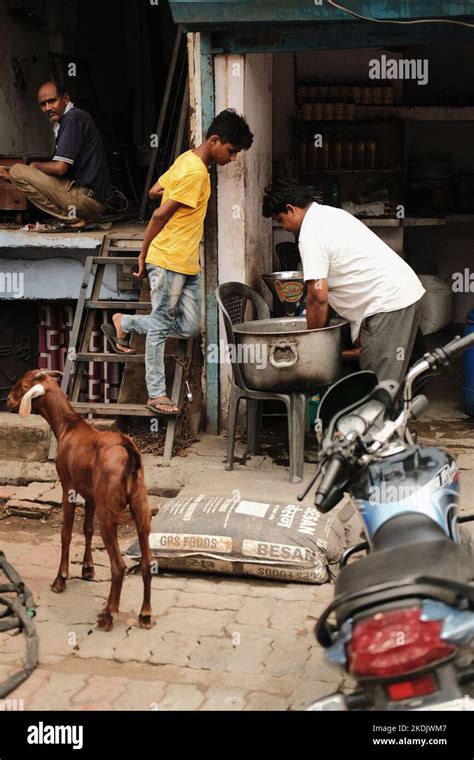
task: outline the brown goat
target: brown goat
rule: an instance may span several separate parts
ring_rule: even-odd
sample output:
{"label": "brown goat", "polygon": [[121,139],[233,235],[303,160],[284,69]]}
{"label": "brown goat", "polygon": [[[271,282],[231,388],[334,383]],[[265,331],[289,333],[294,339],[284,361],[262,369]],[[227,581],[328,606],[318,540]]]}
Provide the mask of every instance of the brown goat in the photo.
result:
{"label": "brown goat", "polygon": [[39,370],[29,370],[15,385],[8,396],[8,407],[26,418],[33,408],[48,421],[58,442],[56,467],[63,489],[62,505],[63,517],[61,560],[57,576],[51,588],[56,594],[65,591],[69,565],[69,553],[77,493],[85,499],[84,535],[86,543],[82,569],[82,579],[91,581],[95,575],[91,548],[94,516],[96,511],[103,541],[110,558],[112,578],[110,594],[105,608],[99,617],[98,629],[109,632],[113,625],[113,613],[118,613],[121,590],[126,566],[120,551],[117,535],[118,525],[129,521],[126,509],[128,505],[137,529],[142,556],[141,569],[144,587],[143,602],[139,617],[139,625],[143,628],[152,628],[150,597],[151,591],[151,553],[149,545],[151,515],[145,483],[141,456],[131,437],[115,432],[99,432],[76,414],[55,379],[62,373]]}

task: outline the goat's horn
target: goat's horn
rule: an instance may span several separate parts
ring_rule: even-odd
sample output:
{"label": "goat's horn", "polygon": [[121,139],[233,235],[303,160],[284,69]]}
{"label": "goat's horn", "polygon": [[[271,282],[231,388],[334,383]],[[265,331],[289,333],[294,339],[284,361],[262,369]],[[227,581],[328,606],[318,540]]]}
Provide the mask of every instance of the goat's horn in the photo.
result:
{"label": "goat's horn", "polygon": [[19,413],[20,417],[25,418],[29,416],[31,412],[32,400],[33,399],[46,394],[46,389],[39,383],[28,390],[23,397],[21,401],[20,406]]}

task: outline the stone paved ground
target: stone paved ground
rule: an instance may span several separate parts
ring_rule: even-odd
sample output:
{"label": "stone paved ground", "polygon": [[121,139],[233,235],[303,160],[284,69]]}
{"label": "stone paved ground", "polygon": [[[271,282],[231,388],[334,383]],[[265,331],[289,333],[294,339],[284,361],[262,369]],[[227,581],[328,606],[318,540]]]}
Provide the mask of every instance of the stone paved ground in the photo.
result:
{"label": "stone paved ground", "polygon": [[[136,626],[142,591],[140,574],[130,574],[125,577],[120,614],[111,633],[103,633],[95,629],[95,619],[109,592],[109,561],[98,537],[95,541],[96,579],[90,583],[80,579],[82,539],[76,534],[71,547],[72,565],[67,590],[61,595],[52,594],[49,587],[57,569],[60,540],[59,531],[48,535],[43,525],[16,518],[17,527],[2,540],[2,550],[31,588],[38,606],[36,624],[40,642],[40,665],[29,679],[7,698],[24,700],[25,710],[122,710],[301,710],[309,701],[350,684],[326,663],[312,633],[318,615],[333,596],[329,583],[318,587],[204,576],[162,575],[153,579],[152,604],[157,625],[148,632]],[[0,681],[20,663],[24,650],[24,636],[2,634],[0,641]],[[124,549],[129,539],[122,539]]]}

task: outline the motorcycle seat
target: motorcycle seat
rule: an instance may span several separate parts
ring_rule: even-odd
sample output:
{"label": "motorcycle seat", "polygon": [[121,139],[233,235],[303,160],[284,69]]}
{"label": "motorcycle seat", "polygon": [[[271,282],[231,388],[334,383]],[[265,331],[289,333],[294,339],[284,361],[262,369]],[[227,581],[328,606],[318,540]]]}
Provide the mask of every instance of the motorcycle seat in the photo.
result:
{"label": "motorcycle seat", "polygon": [[[462,584],[468,584],[473,578],[474,574],[472,558],[466,549],[442,534],[442,537],[430,540],[412,542],[372,552],[368,557],[352,563],[343,568],[336,581],[335,590],[335,602],[343,595],[352,595],[372,588],[384,583],[390,583],[394,585],[393,589],[378,592],[372,595],[360,596],[344,601],[341,598],[336,610],[338,624],[365,607],[410,596],[430,596],[432,591],[422,584],[413,584],[409,586],[397,586],[411,577],[427,577],[443,581],[447,580]],[[436,598],[448,604],[455,604],[458,592],[440,586],[436,591]]]}

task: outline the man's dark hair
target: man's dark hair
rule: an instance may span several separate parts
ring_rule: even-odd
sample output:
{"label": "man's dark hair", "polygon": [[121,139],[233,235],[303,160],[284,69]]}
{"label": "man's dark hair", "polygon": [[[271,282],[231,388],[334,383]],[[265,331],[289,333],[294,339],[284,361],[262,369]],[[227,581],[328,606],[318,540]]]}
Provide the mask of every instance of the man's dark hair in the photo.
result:
{"label": "man's dark hair", "polygon": [[294,180],[278,180],[265,188],[265,194],[263,200],[262,213],[264,217],[268,218],[285,212],[288,205],[292,205],[301,208],[306,208],[313,200],[313,195],[312,188],[307,187],[300,184]]}
{"label": "man's dark hair", "polygon": [[70,94],[68,88],[67,90],[66,86],[54,80],[50,80],[52,81],[45,82],[39,87],[38,91],[47,84],[55,85],[54,86],[56,90],[57,94],[57,95],[62,97],[66,94]]}
{"label": "man's dark hair", "polygon": [[213,120],[206,134],[206,139],[208,139],[213,135],[217,135],[220,139],[222,143],[229,143],[239,150],[248,150],[251,146],[253,142],[253,136],[244,118],[233,109],[226,109],[217,115]]}

